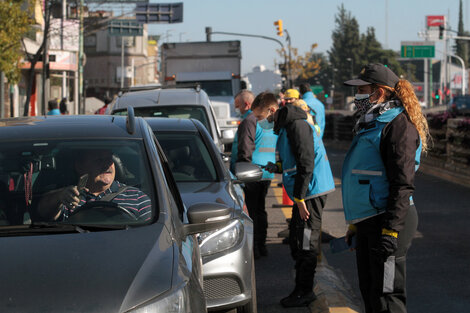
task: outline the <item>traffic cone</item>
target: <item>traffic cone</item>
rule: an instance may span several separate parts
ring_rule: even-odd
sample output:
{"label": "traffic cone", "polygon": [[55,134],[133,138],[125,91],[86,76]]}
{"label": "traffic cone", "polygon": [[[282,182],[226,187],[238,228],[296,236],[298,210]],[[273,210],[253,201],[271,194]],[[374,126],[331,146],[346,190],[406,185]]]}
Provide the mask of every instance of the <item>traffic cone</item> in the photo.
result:
{"label": "traffic cone", "polygon": [[283,197],[282,202],[283,202],[282,204],[286,206],[291,206],[293,205],[293,201],[291,200],[287,194],[287,192],[285,190],[284,186],[282,187],[283,191]]}

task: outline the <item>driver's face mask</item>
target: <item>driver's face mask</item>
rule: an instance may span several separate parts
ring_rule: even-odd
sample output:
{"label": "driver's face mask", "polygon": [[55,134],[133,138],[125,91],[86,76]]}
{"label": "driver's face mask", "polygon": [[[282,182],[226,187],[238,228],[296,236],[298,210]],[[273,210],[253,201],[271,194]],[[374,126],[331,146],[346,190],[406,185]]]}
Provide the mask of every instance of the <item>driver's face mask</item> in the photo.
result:
{"label": "driver's face mask", "polygon": [[369,94],[355,94],[354,104],[359,112],[366,113],[372,105],[373,103],[370,102],[370,96],[374,94],[376,92],[374,91],[373,93]]}

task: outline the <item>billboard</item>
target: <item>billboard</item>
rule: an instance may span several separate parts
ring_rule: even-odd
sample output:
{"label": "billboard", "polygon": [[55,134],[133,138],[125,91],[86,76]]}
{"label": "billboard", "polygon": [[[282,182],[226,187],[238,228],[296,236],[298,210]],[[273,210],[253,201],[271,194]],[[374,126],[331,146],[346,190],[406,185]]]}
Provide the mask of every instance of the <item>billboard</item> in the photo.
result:
{"label": "billboard", "polygon": [[443,15],[429,15],[431,16],[426,16],[426,22],[427,28],[434,27],[438,27],[442,25],[445,26],[445,16]]}

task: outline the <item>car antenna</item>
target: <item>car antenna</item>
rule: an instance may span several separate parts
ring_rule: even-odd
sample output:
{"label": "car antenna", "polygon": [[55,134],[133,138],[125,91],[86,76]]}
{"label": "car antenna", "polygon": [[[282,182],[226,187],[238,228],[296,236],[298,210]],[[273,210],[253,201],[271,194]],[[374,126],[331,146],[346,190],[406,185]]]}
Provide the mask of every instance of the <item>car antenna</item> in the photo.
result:
{"label": "car antenna", "polygon": [[126,127],[127,131],[129,134],[133,134],[135,131],[135,119],[134,110],[132,106],[127,106],[127,110]]}

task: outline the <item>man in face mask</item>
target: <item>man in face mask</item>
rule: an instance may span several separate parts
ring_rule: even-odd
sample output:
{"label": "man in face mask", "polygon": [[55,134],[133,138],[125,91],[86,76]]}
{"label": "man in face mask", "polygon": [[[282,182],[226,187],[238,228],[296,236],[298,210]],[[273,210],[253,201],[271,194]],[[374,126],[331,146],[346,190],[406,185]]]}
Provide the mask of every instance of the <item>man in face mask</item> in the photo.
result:
{"label": "man in face mask", "polygon": [[274,95],[267,94],[259,101],[253,103],[252,108],[253,112],[260,124],[264,121],[274,123],[274,132],[279,135],[276,147],[279,157],[279,161],[275,163],[268,163],[265,168],[272,173],[282,173],[282,181],[287,194],[294,202],[292,210],[292,217],[289,227],[289,242],[292,255],[296,263],[295,267],[296,271],[295,288],[291,294],[280,301],[284,307],[297,307],[306,306],[316,299],[313,289],[315,271],[317,263],[317,257],[320,248],[321,218],[323,208],[326,202],[326,194],[335,191],[334,182],[327,156],[321,139],[314,131],[314,126],[307,123],[307,113],[301,108],[288,103],[279,110]]}
{"label": "man in face mask", "polygon": [[[275,151],[277,136],[274,134],[272,124],[266,123],[257,123],[256,117],[252,114],[251,107],[253,103],[259,100],[260,95],[255,98],[252,92],[247,90],[242,90],[235,98],[234,102],[235,108],[239,110],[242,118],[242,121],[239,126],[232,145],[231,170],[236,162],[250,162],[261,166],[275,161]],[[265,208],[265,200],[271,181],[275,175],[263,169],[263,176],[261,181],[256,182],[246,183],[244,187],[246,205],[254,226],[254,256],[256,259],[262,256],[267,256],[268,252],[266,246],[267,226],[268,228],[267,215]]]}

